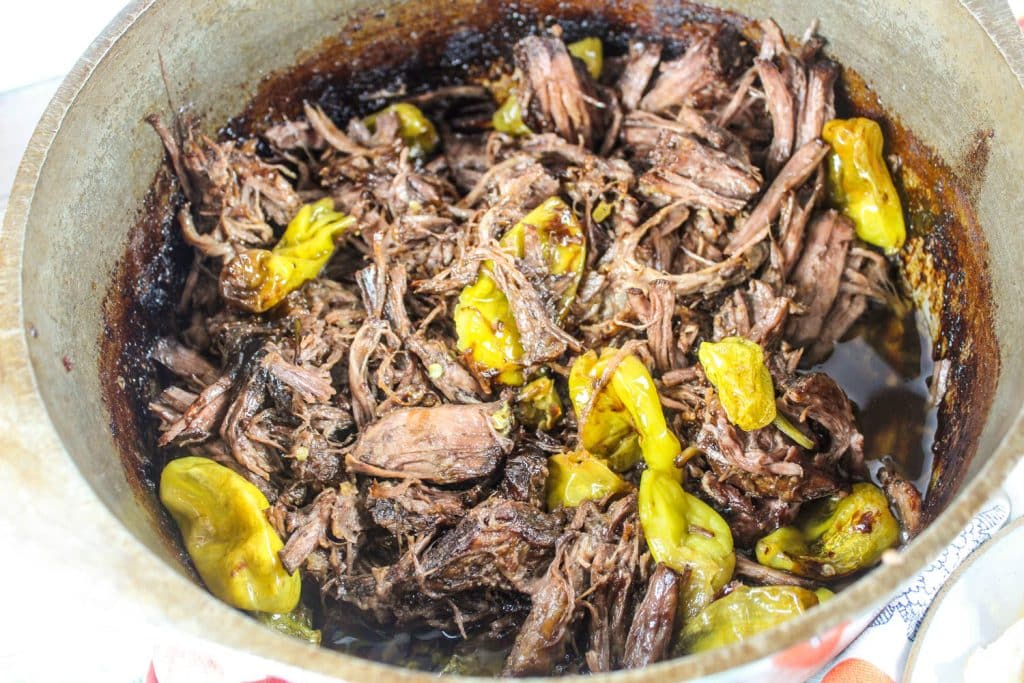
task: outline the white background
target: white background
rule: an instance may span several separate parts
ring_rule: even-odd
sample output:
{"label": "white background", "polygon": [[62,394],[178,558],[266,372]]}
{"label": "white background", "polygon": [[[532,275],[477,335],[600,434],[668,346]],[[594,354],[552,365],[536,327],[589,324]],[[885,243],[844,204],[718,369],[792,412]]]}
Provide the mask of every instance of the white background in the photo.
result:
{"label": "white background", "polygon": [[5,207],[18,162],[35,125],[63,77],[93,40],[124,6],[128,0],[0,0],[0,215]]}

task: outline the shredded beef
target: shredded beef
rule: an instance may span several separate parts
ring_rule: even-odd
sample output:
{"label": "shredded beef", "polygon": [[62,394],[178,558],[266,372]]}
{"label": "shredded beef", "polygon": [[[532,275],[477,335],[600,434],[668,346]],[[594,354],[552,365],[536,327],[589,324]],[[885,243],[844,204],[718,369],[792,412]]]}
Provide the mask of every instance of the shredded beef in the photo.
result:
{"label": "shredded beef", "polygon": [[[849,219],[826,205],[823,124],[836,116],[837,65],[821,55],[822,41],[811,31],[792,44],[770,19],[742,34],[730,26],[695,23],[678,46],[647,37],[630,41],[625,55],[609,42],[599,77],[571,53],[558,28],[517,41],[511,63],[473,70],[475,82],[428,89],[403,83],[367,98],[418,107],[437,132],[436,146],[412,139],[403,108],[336,121],[330,93],[305,104],[296,118],[249,122],[254,129],[213,140],[191,118],[150,119],[182,191],[175,225],[195,255],[167,334],[151,347],[160,387],[149,398],[161,460],[187,453],[212,458],[257,487],[271,504],[263,514],[281,539],[280,562],[303,577],[303,598],[332,647],[372,648],[375,657],[406,663],[403,648],[436,647],[427,666],[458,669],[460,648],[492,653],[486,674],[598,673],[645,666],[670,657],[689,574],[656,562],[645,538],[635,490],[644,462],[624,470],[618,493],[553,511],[550,456],[583,448],[574,363],[586,350],[612,349],[618,361],[632,353],[648,370],[669,430],[679,438],[682,485],[722,514],[738,551],[734,582],[815,587],[815,583],[747,559],[760,537],[797,520],[802,505],[870,479],[853,405],[835,381],[814,368],[871,308],[891,307],[898,296],[887,257],[859,240]],[[299,248],[278,242],[302,205],[323,200],[356,222],[335,240],[319,274],[292,288],[273,309],[256,315],[226,302],[218,285],[220,272],[239,252],[275,249],[281,281]],[[698,359],[700,344],[738,336],[762,346],[779,412],[804,436],[796,441],[773,424],[747,432],[732,424]],[[514,240],[502,239],[531,211],[553,196],[564,200],[580,225],[585,253],[565,251],[566,235],[525,224]],[[923,526],[921,495],[891,462],[877,476],[909,539]],[[541,376],[552,382],[555,395],[542,397],[553,424],[531,428],[524,384]],[[495,110],[517,104],[526,130],[494,131]],[[484,274],[495,284],[490,299],[467,304],[459,297]],[[477,305],[487,326],[470,330],[454,319],[455,306]],[[486,354],[521,372],[513,381]],[[631,430],[633,406],[615,406]]]}
{"label": "shredded beef", "polygon": [[626,643],[626,654],[623,664],[624,668],[640,668],[664,659],[669,649],[674,632],[675,621],[681,585],[686,579],[667,566],[659,564],[650,577],[645,595],[636,609]]}
{"label": "shredded beef", "polygon": [[514,51],[516,66],[522,76],[521,90],[518,95],[521,110],[525,113],[525,121],[533,130],[554,132],[570,143],[591,147],[598,140],[603,129],[602,112],[596,105],[597,97],[592,79],[583,64],[571,57],[564,43],[558,38],[530,36],[518,42]]}

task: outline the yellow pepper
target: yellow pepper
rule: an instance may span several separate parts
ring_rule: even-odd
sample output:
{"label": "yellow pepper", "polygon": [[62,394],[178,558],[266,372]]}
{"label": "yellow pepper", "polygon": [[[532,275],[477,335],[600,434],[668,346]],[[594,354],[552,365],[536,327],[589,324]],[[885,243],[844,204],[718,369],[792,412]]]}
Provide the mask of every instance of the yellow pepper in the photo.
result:
{"label": "yellow pepper", "polygon": [[328,197],[313,203],[304,205],[290,222],[278,243],[272,250],[258,249],[248,250],[238,254],[225,264],[220,275],[220,286],[222,294],[229,303],[252,312],[264,312],[280,303],[286,295],[308,281],[316,278],[334,253],[336,239],[355,222],[355,218],[333,211],[333,201]]}
{"label": "yellow pepper", "polygon": [[277,555],[284,545],[263,513],[270,503],[258,489],[232,470],[207,458],[185,457],[170,462],[162,471],[160,483],[160,499],[180,528],[186,548],[205,584],[216,597],[237,608],[272,613],[289,613],[298,605],[301,588],[300,573],[288,574]]}
{"label": "yellow pepper", "polygon": [[496,131],[513,136],[529,136],[532,132],[523,121],[521,107],[514,89],[492,116],[492,125]]}
{"label": "yellow pepper", "polygon": [[901,203],[883,156],[884,141],[881,129],[875,121],[864,118],[832,119],[823,126],[822,137],[832,148],[827,163],[829,192],[833,201],[854,223],[858,237],[866,242],[882,248],[889,253],[898,251],[906,239],[906,230]]}
{"label": "yellow pepper", "polygon": [[681,595],[681,608],[688,617],[692,617],[711,602],[715,594],[731,579],[735,565],[735,557],[731,530],[723,518],[707,504],[684,490],[681,484],[669,473],[648,469],[642,473],[638,499],[638,512],[648,547],[654,560],[665,564],[680,573],[690,572]]}
{"label": "yellow pepper", "polygon": [[684,623],[680,636],[680,647],[683,653],[699,653],[734,643],[799,615],[820,603],[814,591],[792,586],[772,586],[756,587],[740,586],[727,595],[711,603],[697,615]]}
{"label": "yellow pepper", "polygon": [[521,422],[536,429],[547,431],[553,429],[560,419],[563,413],[562,402],[556,390],[554,382],[550,377],[539,377],[527,383],[520,391],[517,400],[518,416]]}
{"label": "yellow pepper", "polygon": [[567,45],[568,52],[573,56],[583,61],[593,79],[597,80],[601,75],[603,64],[603,45],[601,39],[594,37],[587,37]]}
{"label": "yellow pepper", "polygon": [[312,628],[312,614],[308,607],[300,604],[294,611],[285,614],[260,612],[255,613],[256,619],[273,630],[292,637],[319,645],[321,641],[321,631]]}
{"label": "yellow pepper", "polygon": [[407,103],[397,103],[388,106],[378,112],[367,116],[364,120],[365,125],[372,131],[375,127],[377,119],[381,115],[393,112],[397,115],[399,122],[399,134],[409,148],[411,157],[421,158],[426,156],[435,149],[439,141],[439,136],[433,124],[417,106]]}
{"label": "yellow pepper", "polygon": [[[618,351],[614,349],[605,349],[599,358],[593,350],[576,358],[571,368],[569,379],[569,393],[578,419],[581,442],[585,449],[607,460],[614,470],[623,471],[635,465],[641,454],[649,468],[661,470],[677,478],[682,476],[674,461],[682,449],[678,440],[667,425],[654,382],[643,363],[633,353],[624,356],[615,368],[607,385],[595,397],[594,392],[609,363]],[[587,404],[591,409],[583,416]]]}
{"label": "yellow pepper", "polygon": [[814,443],[793,426],[784,416],[777,413],[773,382],[765,361],[763,350],[758,344],[741,337],[728,337],[718,342],[702,342],[698,350],[698,357],[708,381],[714,386],[726,415],[731,422],[746,431],[753,431],[773,423],[784,433],[804,448],[813,448]]}
{"label": "yellow pepper", "polygon": [[561,507],[575,507],[586,500],[600,500],[611,494],[629,489],[629,484],[611,470],[601,461],[585,451],[577,451],[570,453],[562,453],[548,458],[548,476],[546,487],[548,508],[552,511]]}
{"label": "yellow pepper", "polygon": [[709,381],[715,387],[719,399],[730,421],[746,431],[752,431],[766,426],[773,421],[776,415],[775,395],[771,376],[765,363],[763,350],[759,345],[741,337],[728,337],[719,342],[702,342],[698,351],[698,358]]}
{"label": "yellow pepper", "polygon": [[826,579],[841,577],[872,566],[877,563],[885,550],[894,546],[899,541],[899,525],[889,508],[887,499],[878,487],[869,483],[855,483],[851,493],[842,498],[836,497],[820,500],[804,507],[795,525],[782,527],[758,541],[755,550],[757,559],[761,564],[811,578]]}
{"label": "yellow pepper", "polygon": [[[499,383],[516,387],[523,383],[523,351],[517,326],[508,301],[489,274],[493,266],[488,260],[482,264],[477,281],[462,290],[454,312],[458,350],[468,352],[484,373],[493,374]],[[527,231],[535,232],[543,260],[551,276],[568,278],[559,303],[559,317],[565,315],[575,295],[585,262],[585,237],[581,226],[571,208],[558,197],[551,197],[529,213],[507,232],[500,241],[500,247],[515,258],[524,258]]]}

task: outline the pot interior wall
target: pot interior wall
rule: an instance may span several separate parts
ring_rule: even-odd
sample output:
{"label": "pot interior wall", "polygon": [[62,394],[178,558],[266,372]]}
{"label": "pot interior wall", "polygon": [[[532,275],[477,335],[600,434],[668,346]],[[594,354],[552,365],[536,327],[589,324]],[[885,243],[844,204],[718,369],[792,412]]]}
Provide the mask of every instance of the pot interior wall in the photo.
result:
{"label": "pot interior wall", "polygon": [[[99,497],[141,542],[182,571],[153,496],[151,426],[140,411],[153,389],[153,370],[146,358],[149,340],[168,325],[189,256],[169,218],[174,203],[159,141],[143,119],[150,112],[171,116],[155,44],[167,72],[171,100],[201,115],[208,126],[245,112],[233,125],[258,130],[268,119],[297,114],[303,97],[326,102],[338,118],[375,105],[342,94],[404,83],[411,89],[464,75],[549,17],[566,18],[569,31],[607,31],[622,46],[624,29],[669,34],[687,20],[715,14],[666,1],[622,0],[601,11],[585,2],[471,2],[383,4],[368,1],[283,3],[262,0],[230,2],[216,10],[197,0],[153,3],[111,48],[79,92],[50,150],[32,201],[24,252],[24,313],[38,386],[65,447]],[[924,304],[941,330],[939,353],[953,361],[946,412],[959,416],[950,423],[934,499],[944,504],[963,475],[974,476],[995,450],[1019,412],[1024,360],[1016,351],[1024,325],[1024,299],[1017,268],[1024,197],[1017,189],[1024,132],[1018,122],[1024,99],[1017,81],[973,18],[957,3],[792,3],[740,0],[723,4],[750,16],[774,16],[788,33],[799,34],[816,17],[835,57],[861,74],[884,107],[902,114],[889,130],[911,129],[954,173],[946,182],[926,173],[915,193],[953,203],[927,221],[932,230],[917,241],[910,264],[943,284],[922,289]],[[932,163],[931,153],[907,136],[907,153]],[[859,92],[860,102],[870,109],[873,93]],[[967,466],[976,443],[978,456]]]}

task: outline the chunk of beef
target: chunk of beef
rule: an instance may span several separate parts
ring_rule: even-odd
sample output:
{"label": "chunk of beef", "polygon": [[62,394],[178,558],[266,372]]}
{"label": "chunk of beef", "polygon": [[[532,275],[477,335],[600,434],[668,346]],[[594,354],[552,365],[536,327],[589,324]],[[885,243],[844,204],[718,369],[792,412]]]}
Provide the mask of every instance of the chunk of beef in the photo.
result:
{"label": "chunk of beef", "polygon": [[799,503],[794,503],[771,497],[755,497],[734,485],[721,480],[714,471],[706,471],[700,481],[701,491],[711,503],[725,518],[729,524],[737,547],[752,549],[758,540],[780,527],[793,522],[799,510]]}
{"label": "chunk of beef", "polygon": [[736,554],[736,575],[759,585],[769,586],[773,585],[794,586],[805,588],[809,590],[814,590],[820,587],[819,583],[783,570],[771,568],[749,559],[741,554]]}
{"label": "chunk of beef", "polygon": [[506,462],[503,476],[497,487],[497,495],[510,500],[526,502],[539,509],[543,509],[545,505],[545,488],[548,474],[547,457],[543,452],[527,445],[518,449]]}
{"label": "chunk of beef", "polygon": [[821,136],[822,126],[828,121],[835,118],[834,86],[838,73],[838,65],[829,60],[823,59],[816,62],[809,68],[806,94],[800,106],[796,130],[796,146],[799,147]]}
{"label": "chunk of beef", "polygon": [[307,403],[322,403],[328,401],[335,393],[328,371],[317,367],[296,365],[284,359],[279,350],[269,345],[268,349],[260,364],[268,371],[269,375],[275,378],[283,384],[293,390],[295,396]]}
{"label": "chunk of beef", "polygon": [[646,295],[643,290],[635,289],[630,291],[630,305],[639,321],[645,327],[649,348],[654,358],[656,367],[662,372],[669,371],[675,364],[673,322],[676,303],[675,293],[669,284],[663,281],[654,281]]}
{"label": "chunk of beef", "polygon": [[331,488],[320,493],[314,501],[303,510],[290,513],[286,518],[285,527],[289,535],[285,544],[279,554],[282,564],[290,575],[295,572],[318,545],[327,545],[326,535],[338,493]]}
{"label": "chunk of beef", "polygon": [[181,413],[178,418],[166,426],[158,441],[158,445],[163,446],[172,444],[181,446],[199,443],[208,439],[216,433],[223,420],[230,402],[233,382],[229,376],[225,375],[203,389]]}
{"label": "chunk of beef", "polygon": [[835,343],[840,340],[867,309],[871,300],[890,306],[895,297],[894,286],[890,279],[889,265],[884,256],[874,251],[857,246],[855,242],[848,252],[839,294],[827,316],[818,336],[805,355],[807,363],[818,362],[830,353]]}
{"label": "chunk of beef", "polygon": [[593,82],[583,63],[573,59],[561,38],[528,36],[517,43],[514,49],[515,64],[521,75],[519,91],[517,95],[525,123],[534,131],[547,131],[556,133],[570,143],[581,143],[589,149],[600,139],[604,126]]}
{"label": "chunk of beef", "polygon": [[267,222],[267,217],[279,225],[287,225],[302,203],[298,194],[278,168],[263,161],[256,153],[256,140],[216,142],[197,132],[194,122],[183,122],[184,133],[178,140],[154,114],[148,120],[160,136],[184,190],[198,226],[194,225],[188,210],[182,213],[186,235],[191,234],[193,244],[209,256],[226,256],[246,247],[265,245],[274,239],[274,231]]}
{"label": "chunk of beef", "polygon": [[280,151],[288,151],[296,149],[305,150],[319,150],[323,148],[325,143],[322,137],[307,120],[299,120],[295,121],[287,120],[269,127],[263,132],[262,137],[275,148]]}
{"label": "chunk of beef", "polygon": [[762,241],[767,235],[771,224],[778,216],[787,193],[800,186],[816,171],[829,149],[828,145],[816,138],[800,147],[789,159],[776,177],[755,208],[732,237],[726,249],[726,253],[738,253],[752,243]]}
{"label": "chunk of beef", "polygon": [[878,476],[884,492],[901,523],[907,541],[913,538],[922,530],[924,525],[922,496],[912,482],[905,478],[891,458],[887,458],[884,465],[879,471]]}
{"label": "chunk of beef", "polygon": [[634,40],[630,42],[627,62],[618,80],[618,88],[621,102],[624,109],[628,112],[637,108],[641,98],[649,83],[656,67],[660,61],[662,49],[660,44],[647,41]]}
{"label": "chunk of beef", "polygon": [[849,399],[835,381],[823,373],[811,373],[798,377],[786,385],[778,408],[799,425],[812,421],[824,429],[828,438],[827,447],[814,455],[815,466],[831,468],[841,463],[848,474],[861,478],[865,475],[863,447],[864,438],[857,428]]}
{"label": "chunk of beef", "polygon": [[511,415],[507,404],[501,401],[486,404],[448,405],[397,409],[365,428],[346,459],[350,471],[376,477],[402,479],[418,479],[439,484],[450,484],[490,477],[513,447],[513,441],[508,437]]}
{"label": "chunk of beef", "polygon": [[670,132],[662,132],[651,155],[654,167],[640,178],[640,190],[660,204],[667,203],[667,199],[678,199],[697,207],[705,206],[721,213],[732,214],[738,213],[761,188],[761,177],[757,169],[742,160],[702,144],[693,137]]}
{"label": "chunk of beef", "polygon": [[191,388],[196,391],[201,391],[218,380],[221,373],[207,360],[197,352],[185,346],[173,338],[163,337],[158,339],[153,349],[152,358],[179,377]]}
{"label": "chunk of beef", "polygon": [[800,448],[786,438],[773,425],[749,432],[739,430],[731,424],[716,398],[707,402],[705,420],[697,437],[697,445],[705,454],[710,465],[720,479],[755,497],[779,498],[787,502],[799,502],[827,496],[841,489],[840,482],[836,473],[817,466]]}
{"label": "chunk of beef", "polygon": [[690,96],[714,80],[717,74],[717,68],[712,41],[708,38],[702,38],[693,43],[681,58],[671,61],[662,63],[658,76],[652,88],[640,101],[640,108],[649,111],[658,112],[686,102]]}
{"label": "chunk of beef", "polygon": [[566,532],[559,540],[554,559],[532,593],[532,608],[520,630],[505,666],[505,675],[525,675],[551,672],[564,656],[576,622],[582,618],[585,600],[589,616],[589,640],[585,659],[592,672],[605,671],[621,662],[625,648],[625,621],[633,584],[640,569],[640,527],[636,512],[636,496],[631,495],[612,502],[603,513],[599,504],[587,501],[577,508]]}
{"label": "chunk of beef", "polygon": [[356,278],[367,314],[366,318],[350,344],[348,356],[348,383],[352,400],[353,416],[357,425],[362,428],[373,420],[376,413],[377,403],[370,381],[370,361],[392,332],[387,322],[383,319],[384,305],[387,294],[386,270],[372,266],[359,271]]}
{"label": "chunk of beef", "polygon": [[400,538],[412,534],[417,535],[434,531],[439,527],[451,527],[466,514],[466,508],[462,492],[445,490],[429,487],[415,480],[406,480],[398,482],[379,481],[371,483],[366,494],[366,507],[375,523]]}
{"label": "chunk of beef", "polygon": [[754,62],[765,93],[766,105],[772,121],[773,135],[767,154],[766,164],[768,176],[773,177],[788,159],[792,151],[796,132],[796,105],[781,70],[771,61],[759,59]]}
{"label": "chunk of beef", "polygon": [[849,247],[855,236],[852,221],[832,209],[816,215],[809,224],[801,256],[791,276],[791,282],[797,287],[794,299],[800,306],[801,313],[790,318],[786,330],[787,339],[797,345],[807,345],[817,340],[827,316],[838,296]]}
{"label": "chunk of beef", "polygon": [[589,563],[589,590],[586,600],[588,604],[588,643],[584,658],[590,671],[594,673],[605,672],[621,667],[627,649],[626,640],[630,610],[633,602],[634,587],[640,581],[643,565],[641,561],[642,532],[637,511],[637,499],[635,495],[628,495],[610,503],[602,516],[590,511],[585,527],[600,540]]}
{"label": "chunk of beef", "polygon": [[259,363],[254,358],[247,377],[236,386],[236,391],[226,412],[220,428],[220,435],[228,445],[235,460],[249,471],[266,480],[271,479],[271,473],[279,471],[281,467],[279,455],[259,439],[254,439],[248,430],[253,420],[263,407],[267,396],[267,373],[261,368],[256,367]]}
{"label": "chunk of beef", "polygon": [[463,193],[468,192],[478,183],[488,170],[491,165],[486,146],[486,136],[480,135],[446,134],[444,138],[444,152],[447,165],[451,172],[457,188]]}
{"label": "chunk of beef", "polygon": [[741,336],[769,348],[775,347],[780,339],[785,328],[791,302],[788,298],[776,296],[772,288],[759,279],[751,279],[746,292],[738,290],[734,291],[732,297],[725,299],[714,317],[713,323],[714,327],[713,338],[717,341],[730,336]]}
{"label": "chunk of beef", "polygon": [[482,391],[480,384],[472,374],[454,358],[451,352],[441,340],[427,339],[422,331],[414,331],[404,303],[407,283],[406,271],[403,265],[397,265],[390,268],[388,275],[388,293],[385,308],[386,314],[394,329],[405,345],[421,362],[431,383],[450,401],[457,403],[479,403],[479,395]]}
{"label": "chunk of beef", "polygon": [[545,513],[526,503],[493,497],[473,508],[455,527],[442,535],[424,551],[416,570],[420,582],[430,591],[441,594],[451,594],[485,587],[530,594],[535,590],[538,581],[554,555],[556,543],[564,528],[561,515]]}
{"label": "chunk of beef", "polygon": [[571,542],[567,539],[561,543],[538,588],[532,595],[532,607],[520,629],[503,671],[504,676],[545,675],[551,673],[559,662],[564,659],[575,615],[577,598],[584,591],[586,578],[581,560],[588,561],[593,553],[591,536],[582,541]]}
{"label": "chunk of beef", "polygon": [[649,579],[646,592],[634,614],[627,638],[623,663],[624,668],[641,668],[665,659],[674,634],[675,620],[681,586],[685,579],[665,565],[659,564]]}

